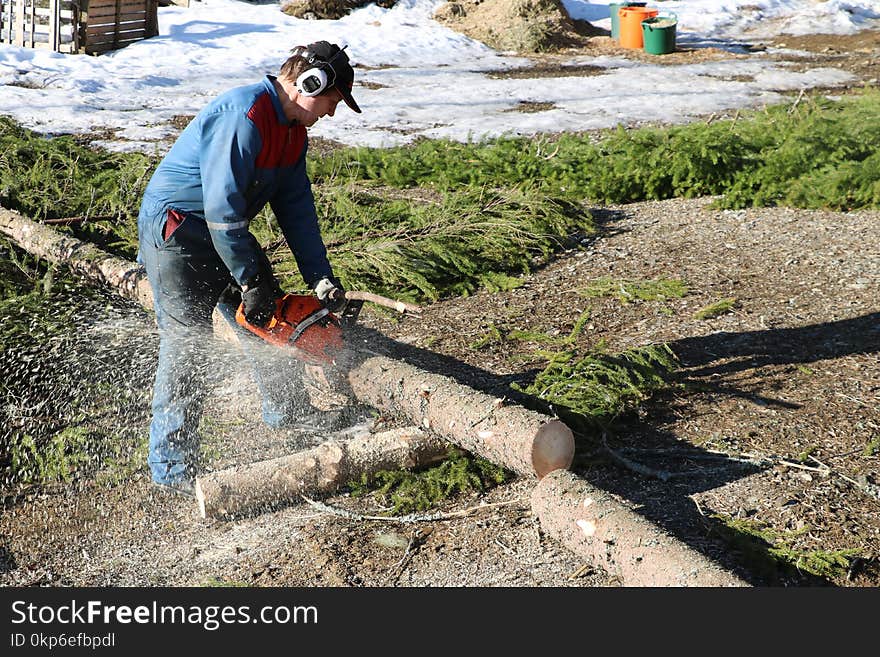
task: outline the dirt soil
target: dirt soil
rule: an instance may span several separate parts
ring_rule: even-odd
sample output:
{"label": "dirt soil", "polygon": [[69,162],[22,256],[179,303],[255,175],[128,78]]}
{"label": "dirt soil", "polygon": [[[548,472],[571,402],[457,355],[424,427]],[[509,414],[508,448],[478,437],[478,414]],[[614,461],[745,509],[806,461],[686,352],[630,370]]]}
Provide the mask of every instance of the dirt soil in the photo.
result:
{"label": "dirt soil", "polygon": [[[505,339],[473,347],[494,326],[503,334],[516,329],[567,335],[584,309],[592,313],[579,345],[583,350],[602,342],[612,351],[666,342],[682,360],[679,385],[617,422],[606,446],[595,436],[580,436],[574,470],[597,486],[618,495],[661,526],[758,585],[879,586],[880,582],[880,315],[876,293],[880,282],[880,213],[809,211],[777,208],[725,211],[714,209],[709,198],[590,208],[603,230],[596,239],[525,278],[520,288],[429,305],[420,320],[365,311],[362,324],[403,343],[414,353],[430,352],[447,373],[501,395],[512,380],[526,380],[541,364],[532,354],[540,345]],[[256,586],[615,586],[621,583],[543,534],[528,505],[533,481],[521,477],[482,494],[451,500],[438,509],[450,518],[417,523],[353,520],[304,502],[230,522],[198,519],[194,503],[154,491],[144,474],[122,486],[106,487],[85,481],[6,499],[0,519],[0,585],[198,585],[223,583]],[[259,423],[259,403],[248,379],[215,391],[205,418],[215,438],[213,467],[280,454],[316,444],[323,435],[300,431],[269,432]],[[876,83],[880,53],[877,32],[852,37],[818,36],[777,40],[807,52],[812,63],[832,63],[857,73],[861,83]],[[733,541],[718,516],[760,526],[776,545],[804,558],[817,551],[855,550],[848,569],[820,579],[801,569],[780,567],[768,554],[768,543]],[[690,292],[682,299],[625,304],[613,299],[588,299],[577,291],[601,276],[637,280],[668,278],[686,280]],[[322,500],[333,507],[373,515],[382,511],[383,499],[338,495]],[[733,311],[709,320],[694,319],[694,312],[725,297],[738,300]],[[374,430],[397,420],[375,416],[370,422]]]}

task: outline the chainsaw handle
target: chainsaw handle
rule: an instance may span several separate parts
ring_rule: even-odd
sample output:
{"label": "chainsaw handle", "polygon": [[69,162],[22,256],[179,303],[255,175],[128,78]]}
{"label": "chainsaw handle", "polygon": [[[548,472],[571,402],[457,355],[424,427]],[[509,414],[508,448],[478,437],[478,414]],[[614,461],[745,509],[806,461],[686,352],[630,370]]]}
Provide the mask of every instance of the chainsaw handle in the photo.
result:
{"label": "chainsaw handle", "polygon": [[366,301],[374,303],[381,306],[396,310],[401,313],[419,314],[423,311],[421,307],[413,304],[388,298],[374,293],[359,291],[346,291],[345,298],[352,301]]}

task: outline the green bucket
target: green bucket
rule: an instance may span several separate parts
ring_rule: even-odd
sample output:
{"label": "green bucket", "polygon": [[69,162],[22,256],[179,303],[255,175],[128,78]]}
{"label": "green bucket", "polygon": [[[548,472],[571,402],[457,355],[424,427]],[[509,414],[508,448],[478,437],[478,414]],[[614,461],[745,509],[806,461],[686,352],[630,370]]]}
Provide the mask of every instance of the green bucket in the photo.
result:
{"label": "green bucket", "polygon": [[647,5],[647,2],[622,2],[620,3],[611,3],[608,5],[611,19],[611,38],[616,41],[619,40],[619,16],[618,12],[621,7],[633,7],[631,6],[643,7]]}
{"label": "green bucket", "polygon": [[661,55],[674,52],[676,47],[676,37],[677,17],[673,14],[665,14],[646,19],[641,22],[643,33],[644,51],[650,54]]}

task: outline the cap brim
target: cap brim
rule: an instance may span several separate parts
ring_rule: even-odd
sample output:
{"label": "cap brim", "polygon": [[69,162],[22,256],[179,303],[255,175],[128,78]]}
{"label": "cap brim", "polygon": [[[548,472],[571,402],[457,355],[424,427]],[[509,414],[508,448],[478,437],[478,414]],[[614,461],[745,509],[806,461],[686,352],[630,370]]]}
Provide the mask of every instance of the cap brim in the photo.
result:
{"label": "cap brim", "polygon": [[336,86],[336,88],[340,93],[347,106],[355,112],[358,113],[362,113],[360,108],[354,99],[351,93],[348,89],[343,86]]}

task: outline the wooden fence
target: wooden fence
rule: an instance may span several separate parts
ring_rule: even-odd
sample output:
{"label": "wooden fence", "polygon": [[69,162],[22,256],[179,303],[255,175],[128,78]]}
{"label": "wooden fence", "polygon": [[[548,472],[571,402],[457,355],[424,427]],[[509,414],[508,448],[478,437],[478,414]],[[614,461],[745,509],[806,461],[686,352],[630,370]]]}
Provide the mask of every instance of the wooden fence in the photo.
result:
{"label": "wooden fence", "polygon": [[0,43],[33,48],[48,48],[56,52],[96,54],[121,48],[132,43],[158,34],[157,10],[158,0],[0,0]]}

